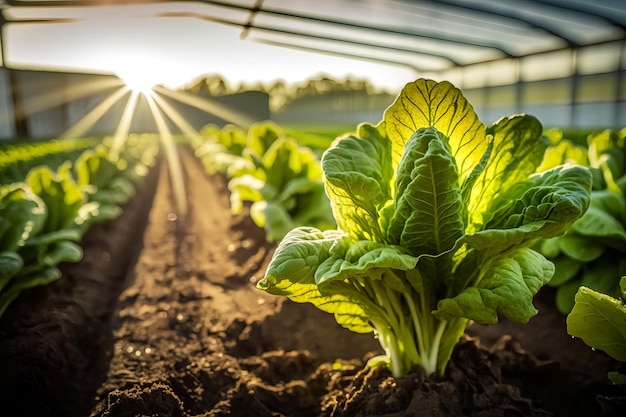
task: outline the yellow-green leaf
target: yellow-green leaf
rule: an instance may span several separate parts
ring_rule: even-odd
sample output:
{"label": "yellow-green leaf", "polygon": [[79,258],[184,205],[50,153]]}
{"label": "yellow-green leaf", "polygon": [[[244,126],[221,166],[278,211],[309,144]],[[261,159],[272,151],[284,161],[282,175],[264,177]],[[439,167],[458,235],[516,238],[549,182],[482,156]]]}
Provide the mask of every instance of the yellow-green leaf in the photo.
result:
{"label": "yellow-green leaf", "polygon": [[448,82],[442,82],[438,83],[432,80],[420,79],[406,85],[395,101],[387,110],[384,115],[388,135],[392,142],[392,159],[396,168],[403,154],[405,145],[418,128],[432,126],[448,137],[451,154],[455,158],[460,176],[460,184],[478,163],[488,147],[484,125],[479,120],[471,105],[464,97],[461,91]]}

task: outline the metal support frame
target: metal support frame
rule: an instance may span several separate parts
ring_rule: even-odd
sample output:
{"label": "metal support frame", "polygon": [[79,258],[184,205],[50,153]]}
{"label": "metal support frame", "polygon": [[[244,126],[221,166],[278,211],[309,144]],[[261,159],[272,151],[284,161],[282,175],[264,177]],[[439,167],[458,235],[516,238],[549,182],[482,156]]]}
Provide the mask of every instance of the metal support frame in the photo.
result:
{"label": "metal support frame", "polygon": [[577,102],[579,87],[580,80],[578,66],[578,56],[579,52],[577,48],[571,50],[571,59],[570,63],[571,67],[571,72],[570,76],[571,80],[570,99],[570,125],[575,126],[576,117],[578,109],[577,108]]}
{"label": "metal support frame", "polygon": [[7,71],[8,77],[8,82],[9,94],[11,101],[13,113],[13,122],[14,134],[18,137],[22,137],[24,138],[29,136],[28,122],[24,107],[23,100],[19,86],[19,81],[16,71],[7,65],[5,42],[5,34],[4,32],[7,21],[4,15],[4,8],[0,8],[0,51],[1,67]]}
{"label": "metal support frame", "polygon": [[616,129],[619,128],[620,111],[621,105],[620,103],[622,100],[626,102],[626,97],[622,97],[622,90],[624,90],[624,73],[626,69],[623,64],[626,57],[626,39],[623,40],[621,45],[618,59],[615,91],[615,99],[613,119],[613,124]]}

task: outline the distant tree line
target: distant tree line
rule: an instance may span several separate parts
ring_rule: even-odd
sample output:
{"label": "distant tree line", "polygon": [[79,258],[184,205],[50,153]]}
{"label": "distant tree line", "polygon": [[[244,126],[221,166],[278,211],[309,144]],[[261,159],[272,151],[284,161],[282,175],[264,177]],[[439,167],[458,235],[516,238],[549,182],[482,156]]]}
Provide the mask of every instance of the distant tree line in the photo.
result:
{"label": "distant tree line", "polygon": [[269,95],[270,107],[273,111],[279,111],[288,105],[315,96],[345,94],[346,92],[366,96],[377,94],[384,94],[385,92],[374,86],[366,79],[353,79],[337,80],[327,76],[321,76],[317,78],[312,78],[300,83],[289,84],[281,80],[266,84],[258,82],[249,84],[243,83],[232,85],[222,76],[218,74],[210,74],[197,79],[181,89],[198,95],[214,97],[248,91],[260,91],[265,92]]}

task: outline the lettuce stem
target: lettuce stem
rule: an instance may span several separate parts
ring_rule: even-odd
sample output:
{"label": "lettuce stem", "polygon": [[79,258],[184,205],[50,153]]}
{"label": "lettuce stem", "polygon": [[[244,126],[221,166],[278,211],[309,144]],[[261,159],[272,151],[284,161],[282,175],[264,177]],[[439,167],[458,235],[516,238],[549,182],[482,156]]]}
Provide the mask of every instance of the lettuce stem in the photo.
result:
{"label": "lettuce stem", "polygon": [[[422,362],[422,366],[427,374],[431,374],[435,372],[437,368],[439,349],[443,334],[446,328],[447,322],[436,320],[440,322],[434,335],[433,340],[429,354],[424,355],[424,358]],[[443,368],[441,371],[443,372]]]}
{"label": "lettuce stem", "polygon": [[[376,302],[385,314],[377,320],[371,320],[378,335],[378,339],[389,361],[389,366],[394,377],[402,377],[414,366],[419,364],[428,376],[437,371],[437,366],[439,362],[440,346],[446,330],[448,322],[436,319],[432,314],[425,300],[425,295],[420,293],[418,297],[414,291],[400,292],[384,285],[380,280],[370,282],[371,289],[376,296]],[[406,314],[405,306],[409,307],[410,314]],[[418,299],[419,307],[415,306]]]}

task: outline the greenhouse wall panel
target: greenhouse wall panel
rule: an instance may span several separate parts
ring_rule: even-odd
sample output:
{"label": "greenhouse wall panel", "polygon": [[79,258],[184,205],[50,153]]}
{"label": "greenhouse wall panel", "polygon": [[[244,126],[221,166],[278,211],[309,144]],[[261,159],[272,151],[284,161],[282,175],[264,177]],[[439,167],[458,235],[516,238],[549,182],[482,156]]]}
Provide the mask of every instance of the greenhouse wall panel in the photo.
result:
{"label": "greenhouse wall panel", "polygon": [[13,122],[14,118],[13,113],[13,108],[11,100],[10,79],[9,81],[8,70],[4,69],[0,69],[0,139],[13,137],[15,134]]}

